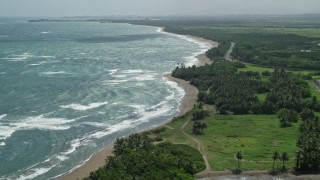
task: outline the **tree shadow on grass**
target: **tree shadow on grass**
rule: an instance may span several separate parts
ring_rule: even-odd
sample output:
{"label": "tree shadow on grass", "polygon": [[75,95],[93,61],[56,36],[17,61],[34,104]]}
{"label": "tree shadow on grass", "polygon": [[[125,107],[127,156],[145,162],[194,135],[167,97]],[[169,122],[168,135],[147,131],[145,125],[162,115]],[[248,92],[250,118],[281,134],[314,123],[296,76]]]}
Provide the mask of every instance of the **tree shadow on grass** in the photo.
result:
{"label": "tree shadow on grass", "polygon": [[232,174],[236,175],[240,175],[242,172],[242,170],[240,169],[234,169],[236,170],[232,170]]}

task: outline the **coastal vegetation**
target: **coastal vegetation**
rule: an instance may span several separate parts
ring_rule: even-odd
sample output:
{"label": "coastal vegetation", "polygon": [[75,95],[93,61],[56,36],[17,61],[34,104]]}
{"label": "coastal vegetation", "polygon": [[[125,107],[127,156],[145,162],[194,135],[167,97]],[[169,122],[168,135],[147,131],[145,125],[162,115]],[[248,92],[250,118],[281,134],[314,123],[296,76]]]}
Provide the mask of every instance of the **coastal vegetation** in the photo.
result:
{"label": "coastal vegetation", "polygon": [[117,139],[114,145],[114,150],[113,152],[114,156],[109,156],[106,160],[106,165],[98,170],[91,173],[87,179],[95,180],[102,179],[174,179],[193,179],[192,175],[204,169],[205,167],[199,152],[193,148],[185,145],[175,145],[171,143],[161,143],[157,145],[152,144],[149,139],[138,134],[134,134],[124,139]]}
{"label": "coastal vegetation", "polygon": [[[120,20],[115,22],[128,22],[134,24],[161,26],[170,32],[187,35],[192,35],[219,41],[219,47],[210,50],[205,53],[215,63],[199,67],[178,67],[172,72],[172,76],[188,81],[199,89],[198,99],[199,104],[195,105],[193,110],[178,118],[174,118],[172,122],[162,128],[142,133],[143,136],[161,142],[159,145],[148,144],[154,148],[163,148],[163,152],[170,153],[167,147],[171,149],[176,147],[197,149],[208,163],[207,168],[215,171],[236,170],[266,170],[275,173],[291,170],[304,173],[320,171],[320,127],[319,123],[320,107],[320,96],[315,87],[314,80],[320,78],[320,39],[319,22],[311,21],[301,21],[295,23],[291,21],[280,21],[273,19],[273,22],[269,21],[191,21],[160,21],[124,21]],[[178,177],[189,177],[204,168],[203,164],[188,172],[188,167],[177,165],[180,169]],[[225,61],[225,55],[230,47],[232,41],[236,44],[231,54],[233,61]],[[197,158],[200,162],[201,157],[198,153]],[[107,172],[106,168],[99,170]],[[106,167],[110,161],[109,157]]]}

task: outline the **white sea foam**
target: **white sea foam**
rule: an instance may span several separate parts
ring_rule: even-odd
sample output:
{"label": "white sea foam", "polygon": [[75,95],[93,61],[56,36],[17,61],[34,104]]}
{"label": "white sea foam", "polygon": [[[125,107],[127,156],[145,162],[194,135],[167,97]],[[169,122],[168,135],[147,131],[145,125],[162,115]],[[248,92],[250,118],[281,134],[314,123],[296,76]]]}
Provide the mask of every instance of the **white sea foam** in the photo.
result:
{"label": "white sea foam", "polygon": [[75,110],[80,111],[84,111],[92,109],[108,104],[108,102],[99,102],[95,103],[91,103],[87,105],[76,104],[72,104],[60,106],[62,108],[66,108]]}
{"label": "white sea foam", "polygon": [[154,110],[159,107],[160,107],[165,104],[169,102],[167,101],[161,101],[161,102],[155,105],[150,107],[147,109],[145,110],[147,111]]}
{"label": "white sea foam", "polygon": [[115,78],[117,78],[120,80],[111,80],[105,81],[103,82],[112,83],[130,82],[139,81],[148,81],[155,80],[158,74],[152,71],[146,71],[139,69],[137,70],[122,70],[118,72],[116,73],[118,74],[112,74],[111,76]]}
{"label": "white sea foam", "polygon": [[122,70],[121,73],[128,74],[134,74],[139,73],[137,74],[142,73],[146,71],[139,69],[137,70]]}
{"label": "white sea foam", "polygon": [[[65,160],[69,157],[66,156],[74,152],[81,146],[89,144],[92,140],[101,138],[119,131],[131,128],[137,127],[138,125],[148,121],[156,117],[158,117],[164,114],[168,114],[171,110],[173,107],[169,106],[166,102],[160,102],[160,103],[146,110],[146,106],[144,105],[134,104],[130,104],[127,106],[135,108],[139,113],[139,118],[135,119],[130,119],[124,120],[118,124],[110,125],[102,123],[86,123],[89,125],[97,125],[100,127],[106,127],[104,130],[92,133],[87,134],[80,138],[75,139],[68,143],[69,145],[70,143],[70,148],[63,152],[55,156],[55,158]],[[86,160],[81,164],[69,171],[70,172],[79,167],[84,163],[90,159],[91,157],[90,158]]]}
{"label": "white sea foam", "polygon": [[99,84],[104,85],[116,85],[120,83],[127,82],[129,81],[127,80],[105,80],[107,81],[103,81],[99,82]]}
{"label": "white sea foam", "polygon": [[106,70],[108,71],[110,75],[114,74],[119,70],[115,69],[112,69],[114,70]]}
{"label": "white sea foam", "polygon": [[186,60],[185,65],[187,67],[193,66],[193,65],[197,64],[198,60],[197,61],[196,56],[201,54],[205,53],[205,52],[213,47],[210,43],[204,41],[198,40],[194,38],[183,35],[180,35],[172,33],[166,32],[163,31],[163,28],[159,28],[158,27],[157,32],[169,35],[178,37],[179,38],[187,41],[190,42],[197,44],[199,47],[199,51],[192,54],[192,56],[185,57]]}
{"label": "white sea foam", "polygon": [[24,54],[20,54],[16,55],[18,54],[13,54],[8,57],[2,58],[0,59],[2,59],[14,62],[25,61],[30,58],[35,56],[29,53],[22,53]]}
{"label": "white sea foam", "polygon": [[46,59],[51,58],[55,58],[55,56],[38,56],[38,58],[48,58]]}
{"label": "white sea foam", "polygon": [[105,123],[93,122],[84,122],[80,124],[84,125],[88,125],[101,128],[102,127],[104,127],[109,126]]}
{"label": "white sea foam", "polygon": [[69,74],[67,72],[63,71],[58,71],[54,72],[43,72],[39,74],[46,75],[50,75],[63,74]]}
{"label": "white sea foam", "polygon": [[155,53],[157,51],[153,50],[148,50],[150,51],[146,51],[145,54]]}
{"label": "white sea foam", "polygon": [[5,146],[6,144],[4,142],[0,142],[0,146]]}
{"label": "white sea foam", "polygon": [[0,115],[0,120],[1,120],[7,116],[7,114],[4,114]]}
{"label": "white sea foam", "polygon": [[70,158],[66,157],[68,156],[58,155],[54,157],[56,158],[61,162],[66,160]]}
{"label": "white sea foam", "polygon": [[28,65],[34,66],[38,66],[44,64],[53,63],[60,62],[56,60],[52,60],[50,61],[40,61],[36,63],[30,64]]}
{"label": "white sea foam", "polygon": [[169,89],[167,89],[171,94],[165,98],[167,99],[165,100],[169,100],[174,99],[174,98],[179,100],[179,106],[181,106],[182,105],[180,100],[182,100],[185,95],[185,92],[183,88],[181,87],[176,83],[172,81],[169,81],[167,78],[163,77],[163,80],[164,78],[166,84],[170,86],[172,88],[177,90],[177,94],[176,94],[172,91]]}
{"label": "white sea foam", "polygon": [[155,76],[158,74],[154,73],[151,73],[153,74],[144,74],[132,77],[132,78],[128,80],[132,81],[148,81],[155,80]]}
{"label": "white sea foam", "polygon": [[49,130],[66,130],[70,128],[67,124],[75,121],[75,119],[71,120],[62,118],[50,118],[43,116],[45,115],[41,115],[39,116],[33,117],[29,117],[19,122],[12,123],[6,124],[0,124],[0,140],[4,140],[11,136],[14,132],[21,130],[30,130],[34,129]]}
{"label": "white sea foam", "polygon": [[[111,125],[106,125],[107,127],[106,129],[90,134],[85,135],[82,139],[82,141],[87,142],[93,139],[98,139],[116,132],[129,128],[133,128],[156,117],[158,117],[164,114],[168,114],[171,110],[173,107],[169,106],[169,104],[164,102],[161,102],[153,107],[152,109],[146,109],[146,105],[132,104],[126,105],[128,106],[136,109],[136,113],[139,117],[136,119],[130,119],[124,120],[121,122],[117,124]],[[76,139],[75,142],[79,142]],[[78,143],[74,143],[77,144],[78,146]]]}
{"label": "white sea foam", "polygon": [[70,144],[70,148],[66,151],[62,153],[65,155],[67,155],[73,153],[81,144],[81,139],[76,139],[72,140],[69,144]]}
{"label": "white sea foam", "polygon": [[49,34],[53,32],[48,31],[44,31],[40,33],[43,34]]}
{"label": "white sea foam", "polygon": [[38,168],[30,169],[28,173],[20,176],[17,178],[15,179],[20,180],[26,180],[33,179],[38,176],[44,174],[54,167],[55,166],[57,165],[52,165],[54,166],[51,166],[47,168]]}

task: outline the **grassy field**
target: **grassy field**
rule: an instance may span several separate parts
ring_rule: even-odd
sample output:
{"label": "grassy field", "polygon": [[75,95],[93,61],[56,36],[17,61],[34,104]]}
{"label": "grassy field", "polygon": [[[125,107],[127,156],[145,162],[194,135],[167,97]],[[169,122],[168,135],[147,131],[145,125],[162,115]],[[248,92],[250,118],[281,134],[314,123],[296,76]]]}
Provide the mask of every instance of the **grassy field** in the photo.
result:
{"label": "grassy field", "polygon": [[[245,157],[241,164],[242,169],[247,170],[271,170],[273,162],[271,158],[274,151],[289,153],[290,161],[286,163],[286,168],[293,168],[295,161],[296,145],[299,123],[293,124],[293,127],[284,128],[280,128],[278,118],[274,115],[220,115],[216,114],[214,106],[205,105],[205,109],[210,110],[210,116],[202,120],[208,124],[208,129],[206,129],[203,135],[195,135],[191,133],[193,121],[190,121],[183,130],[189,135],[203,144],[203,152],[206,156],[212,169],[216,171],[233,170],[237,168],[237,160],[235,157],[236,151],[241,151]],[[177,144],[185,144],[197,149],[197,143],[182,132],[182,127],[184,123],[192,118],[192,113],[197,110],[192,110],[185,115],[174,120],[164,128],[162,130],[149,132],[149,136],[160,136],[163,140]],[[265,71],[273,72],[273,68],[258,66],[246,63],[246,67],[238,70],[241,71],[255,71],[261,73]],[[320,99],[320,93],[316,91],[315,84],[310,80],[307,81],[310,88],[311,94]],[[266,98],[267,93],[262,94],[256,94],[261,102]],[[308,71],[290,71],[294,73],[306,74],[311,73]],[[277,162],[275,166],[281,166],[282,162]]]}
{"label": "grassy field", "polygon": [[[241,151],[245,157],[241,167],[246,170],[253,169],[271,169],[272,165],[272,161],[271,156],[274,151],[287,152],[291,158],[291,159],[295,157],[296,147],[296,138],[298,131],[298,126],[296,123],[293,127],[285,128],[280,128],[278,118],[273,115],[218,115],[213,118],[210,118],[206,121],[209,127],[206,131],[204,135],[198,137],[206,146],[206,150],[208,157],[210,157],[209,163],[214,170],[236,169],[237,165],[237,161],[235,155],[237,151]],[[294,161],[292,161],[287,164],[288,169],[294,167]]]}
{"label": "grassy field", "polygon": [[319,101],[320,99],[320,93],[318,91],[316,85],[312,82],[314,81],[308,81],[309,88],[312,95],[312,96],[316,96]]}
{"label": "grassy field", "polygon": [[244,68],[239,68],[240,73],[241,72],[252,71],[261,73],[265,71],[272,72],[274,71],[274,68],[268,67],[264,67],[252,64],[246,63],[244,63],[246,67]]}
{"label": "grassy field", "polygon": [[[213,170],[218,171],[229,170],[233,170],[237,168],[237,160],[234,155],[238,151],[242,151],[245,157],[241,164],[242,169],[247,170],[255,170],[259,169],[264,170],[270,170],[272,167],[272,161],[271,156],[274,151],[287,152],[290,157],[290,161],[285,164],[289,168],[293,168],[296,149],[296,140],[299,124],[295,124],[291,127],[287,128],[280,128],[278,118],[274,115],[219,115],[215,114],[214,107],[206,105],[206,109],[210,109],[211,115],[204,120],[208,125],[208,129],[205,130],[203,135],[192,135],[192,121],[189,122],[185,128],[184,131],[199,141],[203,144],[203,151],[208,159],[209,163]],[[149,132],[149,136],[154,136],[155,134],[161,137],[166,141],[178,144],[185,144],[197,148],[197,144],[181,132],[181,127],[187,120],[191,118],[192,111],[183,117],[178,118],[160,131],[156,131],[156,130]],[[276,165],[282,165],[279,161]]]}

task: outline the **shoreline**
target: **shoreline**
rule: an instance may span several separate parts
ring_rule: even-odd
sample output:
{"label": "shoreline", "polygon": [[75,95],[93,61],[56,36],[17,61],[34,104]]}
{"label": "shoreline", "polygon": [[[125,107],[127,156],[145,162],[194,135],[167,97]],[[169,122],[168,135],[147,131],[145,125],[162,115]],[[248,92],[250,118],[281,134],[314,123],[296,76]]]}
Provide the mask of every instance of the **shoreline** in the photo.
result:
{"label": "shoreline", "polygon": [[[63,175],[56,177],[56,179],[65,180],[69,180],[82,179],[89,176],[91,172],[97,170],[101,167],[105,165],[105,160],[108,156],[112,156],[113,147],[113,143],[108,145],[100,151],[94,154],[86,161],[81,165]],[[177,85],[183,89],[185,93],[179,111],[179,116],[181,116],[193,109],[194,105],[197,101],[198,93],[198,89],[194,86],[190,85],[188,81],[176,78],[171,76],[171,73],[162,75],[166,80],[177,83]],[[197,60],[196,65],[197,67],[202,66],[213,63],[206,55],[207,54],[203,53],[195,56]],[[187,37],[201,43],[207,43],[211,45],[211,49],[217,47],[220,43],[210,40],[204,39],[204,38],[187,35],[184,37]],[[171,122],[168,122],[151,129],[156,129],[162,127],[166,125]],[[160,32],[168,33],[170,32],[165,32],[164,28],[160,27]],[[151,130],[150,129],[141,131],[140,133]],[[182,34],[177,36],[183,36]],[[169,33],[175,35],[177,34]]]}

